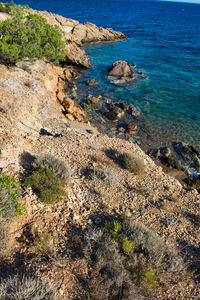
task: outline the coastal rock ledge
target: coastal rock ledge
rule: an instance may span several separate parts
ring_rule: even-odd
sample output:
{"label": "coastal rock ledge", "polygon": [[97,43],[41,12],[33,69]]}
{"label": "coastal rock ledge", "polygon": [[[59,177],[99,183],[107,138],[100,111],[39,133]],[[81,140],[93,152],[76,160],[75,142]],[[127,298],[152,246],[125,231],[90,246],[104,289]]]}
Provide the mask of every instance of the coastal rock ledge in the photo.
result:
{"label": "coastal rock ledge", "polygon": [[[80,24],[78,21],[55,14],[50,13],[46,11],[41,11],[30,9],[26,9],[26,13],[32,13],[39,14],[47,20],[49,24],[59,26],[64,33],[64,40],[66,45],[67,51],[67,63],[81,67],[90,68],[91,66],[88,55],[86,53],[81,47],[84,44],[102,42],[107,42],[116,41],[121,39],[125,39],[127,37],[123,33],[114,31],[113,29],[107,28],[99,27],[89,22],[85,22],[84,24]],[[0,13],[0,21],[10,17],[10,15],[6,13]]]}

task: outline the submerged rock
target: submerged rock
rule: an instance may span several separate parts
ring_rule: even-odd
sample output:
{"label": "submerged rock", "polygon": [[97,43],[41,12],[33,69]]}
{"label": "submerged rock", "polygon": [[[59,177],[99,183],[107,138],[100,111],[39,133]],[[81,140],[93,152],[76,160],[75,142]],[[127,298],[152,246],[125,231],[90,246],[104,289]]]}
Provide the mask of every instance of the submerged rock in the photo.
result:
{"label": "submerged rock", "polygon": [[119,107],[115,105],[112,103],[108,105],[108,110],[103,109],[99,112],[102,112],[100,113],[107,117],[107,119],[108,119],[115,122],[117,121],[124,116],[125,112]]}
{"label": "submerged rock", "polygon": [[97,85],[98,84],[96,80],[95,79],[91,79],[86,81],[86,85],[90,86]]}

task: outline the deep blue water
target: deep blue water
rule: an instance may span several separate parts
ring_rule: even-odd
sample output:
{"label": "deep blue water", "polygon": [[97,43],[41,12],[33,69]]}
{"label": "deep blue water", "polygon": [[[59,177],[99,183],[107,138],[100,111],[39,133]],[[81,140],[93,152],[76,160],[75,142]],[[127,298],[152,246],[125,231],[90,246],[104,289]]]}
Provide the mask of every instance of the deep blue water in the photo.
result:
{"label": "deep blue water", "polygon": [[[86,79],[94,77],[100,83],[97,87],[98,91],[108,93],[114,98],[123,100],[136,105],[144,114],[146,121],[152,132],[162,139],[181,140],[188,142],[200,147],[200,4],[194,4],[156,1],[124,0],[70,0],[66,1],[56,0],[48,1],[18,0],[16,4],[29,4],[31,8],[46,10],[76,19],[81,22],[90,21],[100,26],[109,27],[121,31],[127,35],[128,39],[115,43],[97,44],[86,48],[94,67],[80,80],[80,87]],[[148,77],[136,86],[121,87],[111,84],[106,78],[106,68],[118,59],[136,63],[137,68],[147,73]]]}

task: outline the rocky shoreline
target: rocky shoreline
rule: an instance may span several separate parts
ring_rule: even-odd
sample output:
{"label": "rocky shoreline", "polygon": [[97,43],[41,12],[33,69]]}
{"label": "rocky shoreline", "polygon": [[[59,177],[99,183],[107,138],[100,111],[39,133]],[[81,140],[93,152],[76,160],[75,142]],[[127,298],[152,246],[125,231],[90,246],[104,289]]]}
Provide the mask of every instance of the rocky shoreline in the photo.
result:
{"label": "rocky shoreline", "polygon": [[[21,182],[30,170],[32,161],[44,154],[49,154],[61,159],[70,165],[72,175],[70,184],[67,188],[67,196],[60,202],[49,206],[41,202],[31,188],[22,187],[20,198],[26,209],[26,213],[19,218],[14,218],[9,228],[9,249],[6,253],[6,258],[1,263],[0,276],[4,277],[17,272],[26,273],[33,272],[39,278],[46,278],[53,283],[56,295],[60,299],[88,299],[90,283],[96,285],[100,282],[91,263],[83,253],[84,237],[92,227],[96,235],[100,227],[108,218],[133,220],[142,223],[158,235],[174,256],[170,271],[163,270],[157,280],[158,284],[150,292],[146,289],[140,299],[148,299],[179,300],[199,297],[199,254],[200,196],[197,190],[185,188],[174,178],[166,174],[141,148],[143,142],[147,145],[152,142],[142,116],[136,108],[126,103],[116,102],[104,95],[89,95],[79,102],[79,92],[76,86],[76,80],[81,74],[80,70],[90,65],[89,59],[80,47],[85,41],[91,42],[90,32],[88,28],[97,28],[92,25],[81,25],[75,21],[45,12],[37,12],[47,18],[51,24],[59,24],[72,34],[76,33],[73,42],[67,41],[72,55],[70,66],[58,67],[38,60],[33,64],[26,61],[11,67],[0,65],[0,165],[1,173],[19,178]],[[143,169],[140,175],[136,175],[119,164],[111,154],[123,151],[139,157]],[[174,145],[184,162],[183,151],[185,155],[185,160],[190,160],[192,153],[196,155],[194,162],[197,167],[199,154],[191,147],[181,144]],[[93,42],[109,40],[105,33],[109,33],[110,39],[125,38],[121,33],[113,36],[113,31],[99,28],[97,32],[104,33]],[[51,238],[47,248],[41,250],[36,242],[47,233]],[[171,157],[172,149],[159,149],[152,154],[163,159]]]}

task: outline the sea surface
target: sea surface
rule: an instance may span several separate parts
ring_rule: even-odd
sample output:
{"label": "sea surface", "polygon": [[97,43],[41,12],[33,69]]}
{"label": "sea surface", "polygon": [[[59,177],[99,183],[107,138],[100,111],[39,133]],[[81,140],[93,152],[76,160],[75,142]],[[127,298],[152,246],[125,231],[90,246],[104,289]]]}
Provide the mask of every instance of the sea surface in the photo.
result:
{"label": "sea surface", "polygon": [[[89,21],[99,26],[108,27],[122,31],[129,39],[113,43],[97,44],[85,47],[93,65],[92,69],[85,73],[79,81],[79,87],[83,87],[87,79],[95,78],[99,83],[96,89],[99,94],[108,94],[113,98],[135,104],[144,114],[145,121],[152,134],[163,141],[170,141],[175,140],[188,142],[200,148],[200,4],[174,2],[131,0],[53,0],[40,0],[36,1],[30,0],[16,0],[16,4],[26,4],[35,9],[45,10],[75,19],[81,22]],[[148,77],[137,84],[130,84],[126,86],[118,86],[110,83],[106,76],[107,67],[117,60],[125,60],[136,63],[138,69],[144,71]]]}

